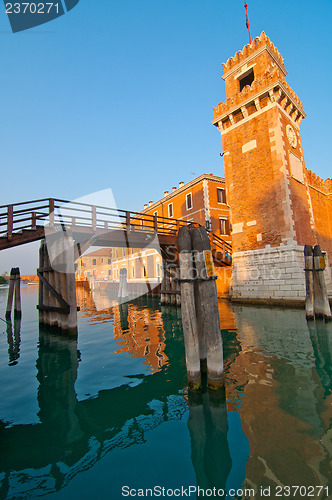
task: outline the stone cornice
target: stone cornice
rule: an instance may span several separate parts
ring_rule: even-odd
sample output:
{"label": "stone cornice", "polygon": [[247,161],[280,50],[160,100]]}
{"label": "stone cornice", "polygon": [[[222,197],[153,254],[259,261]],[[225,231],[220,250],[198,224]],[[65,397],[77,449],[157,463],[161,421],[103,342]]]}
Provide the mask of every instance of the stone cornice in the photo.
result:
{"label": "stone cornice", "polygon": [[278,69],[278,68],[271,65],[260,79],[254,80],[251,85],[246,86],[243,90],[234,96],[229,98],[224,102],[220,102],[217,106],[213,108],[213,113],[215,119],[234,108],[244,104],[247,100],[254,99],[272,87],[273,85],[280,86],[284,93],[289,99],[299,110],[303,117],[305,116],[303,109],[302,102],[288,84],[283,76]]}
{"label": "stone cornice", "polygon": [[[236,99],[236,103],[232,100],[228,100],[221,106],[214,108],[214,120],[211,122],[220,129],[222,133],[225,133],[244,121],[248,121],[251,117],[255,117],[269,107],[274,103],[278,104],[282,110],[293,122],[298,129],[302,120],[306,115],[303,110],[300,101],[289,86],[283,80],[272,81],[269,85],[262,88],[257,92],[251,92],[249,86],[247,92],[239,94],[243,99]],[[257,109],[248,116],[248,110],[250,105]],[[260,103],[265,97],[268,101],[267,105],[260,107]],[[233,116],[239,116],[243,115],[239,120],[235,122]],[[217,114],[218,110],[225,111],[221,114]],[[248,97],[245,99],[245,94]]]}
{"label": "stone cornice", "polygon": [[166,203],[170,203],[173,198],[186,191],[200,182],[204,180],[208,180],[222,184],[225,184],[225,179],[221,177],[210,174],[203,174],[189,182],[183,186],[177,189],[166,196],[165,196],[156,202],[139,212],[142,213],[146,213],[158,208],[161,204]]}

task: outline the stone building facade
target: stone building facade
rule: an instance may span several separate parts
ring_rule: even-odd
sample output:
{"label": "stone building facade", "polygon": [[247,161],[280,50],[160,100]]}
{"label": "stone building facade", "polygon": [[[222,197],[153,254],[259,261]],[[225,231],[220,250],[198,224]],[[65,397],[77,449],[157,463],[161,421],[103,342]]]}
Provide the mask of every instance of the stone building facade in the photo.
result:
{"label": "stone building facade", "polygon": [[332,259],[332,179],[324,181],[306,169],[299,125],[305,116],[301,101],[285,80],[286,72],[283,58],[264,32],[223,64],[223,78],[225,82],[227,100],[215,106],[213,123],[221,132],[223,148],[227,199],[231,209],[231,232],[233,248],[233,275],[232,298],[237,300],[272,301],[295,303],[303,302],[305,295],[305,285],[303,267],[303,245],[319,243],[327,258]]}
{"label": "stone building facade", "polygon": [[159,217],[165,217],[195,222],[200,224],[222,238],[226,241],[231,242],[229,215],[229,209],[224,178],[210,174],[203,174],[187,183],[180,182],[178,187],[174,186],[171,192],[167,191],[164,192],[164,197],[156,202],[151,201],[145,205],[142,214],[156,215]]}

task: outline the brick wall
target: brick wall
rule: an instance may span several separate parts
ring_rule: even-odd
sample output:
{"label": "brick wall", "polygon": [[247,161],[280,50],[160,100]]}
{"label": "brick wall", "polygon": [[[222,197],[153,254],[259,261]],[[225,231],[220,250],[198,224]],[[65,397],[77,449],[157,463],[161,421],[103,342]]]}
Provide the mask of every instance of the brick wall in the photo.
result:
{"label": "brick wall", "polygon": [[[283,59],[271,41],[263,33],[223,65],[227,100],[214,108],[214,124],[221,131],[224,155],[225,177],[232,229],[233,259],[233,297],[273,300],[304,300],[303,245],[320,243],[322,250],[328,251],[330,263],[332,261],[332,214],[331,207],[332,179],[324,181],[305,168],[300,129],[300,124],[305,115],[299,98],[285,80],[286,72]],[[239,83],[251,73],[253,79],[242,88]],[[278,279],[273,275],[277,271]]]}

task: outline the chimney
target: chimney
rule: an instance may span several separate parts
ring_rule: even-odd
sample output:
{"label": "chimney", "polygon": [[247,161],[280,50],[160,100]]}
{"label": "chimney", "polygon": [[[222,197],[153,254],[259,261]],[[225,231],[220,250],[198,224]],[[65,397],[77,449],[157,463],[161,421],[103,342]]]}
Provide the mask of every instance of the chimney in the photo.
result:
{"label": "chimney", "polygon": [[169,191],[164,191],[164,196],[166,197],[169,193]]}
{"label": "chimney", "polygon": [[174,185],[172,188],[173,192],[177,189]]}
{"label": "chimney", "polygon": [[144,204],[144,209],[148,208],[148,204]]}
{"label": "chimney", "polygon": [[149,201],[149,205],[150,207],[153,203],[153,201]]}
{"label": "chimney", "polygon": [[179,183],[179,188],[183,187],[184,186],[184,182],[182,181],[180,182]]}

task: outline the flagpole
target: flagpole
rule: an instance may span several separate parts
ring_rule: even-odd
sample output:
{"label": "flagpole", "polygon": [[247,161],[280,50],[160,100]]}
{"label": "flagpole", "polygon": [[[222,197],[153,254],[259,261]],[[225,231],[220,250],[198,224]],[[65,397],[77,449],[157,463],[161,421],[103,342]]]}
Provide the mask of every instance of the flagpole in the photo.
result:
{"label": "flagpole", "polygon": [[248,29],[249,37],[249,41],[251,45],[251,37],[249,21],[247,5],[246,1],[244,6],[246,10],[246,25]]}

